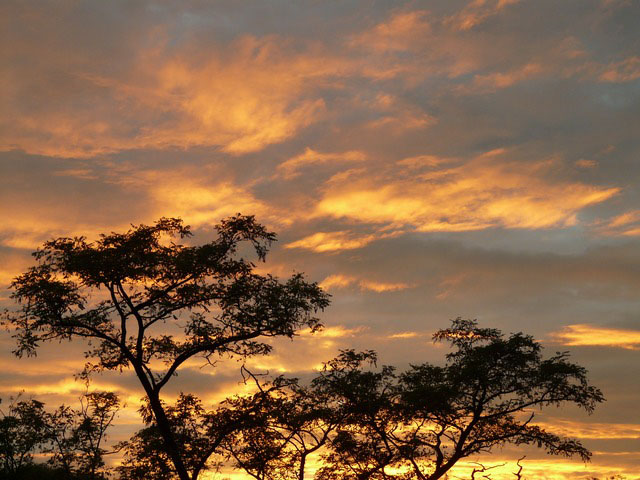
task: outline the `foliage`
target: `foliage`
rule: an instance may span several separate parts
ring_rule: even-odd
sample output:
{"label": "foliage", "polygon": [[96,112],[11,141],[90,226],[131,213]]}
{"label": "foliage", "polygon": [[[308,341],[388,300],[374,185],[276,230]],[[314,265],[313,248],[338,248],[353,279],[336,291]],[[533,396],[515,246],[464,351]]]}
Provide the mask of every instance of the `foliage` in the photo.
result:
{"label": "foliage", "polygon": [[[51,412],[46,411],[42,402],[33,399],[27,400],[14,399],[0,420],[0,454],[1,464],[0,473],[16,478],[29,478],[33,475],[43,477],[91,480],[103,479],[106,473],[103,457],[107,453],[102,446],[106,436],[106,430],[111,424],[120,405],[117,395],[107,392],[90,392],[81,397],[81,407],[78,411],[64,405]],[[33,464],[33,455],[37,453],[47,455],[50,469]]]}
{"label": "foliage", "polygon": [[108,453],[105,449],[106,431],[112,423],[120,406],[120,402],[116,394],[109,392],[90,392],[81,397],[81,410],[74,410],[63,405],[52,413],[45,416],[47,435],[50,446],[43,451],[52,454],[49,463],[70,475],[76,473],[90,479],[104,477],[107,473],[104,461],[104,455]]}
{"label": "foliage", "polygon": [[225,405],[238,416],[244,414],[243,421],[239,423],[221,445],[221,452],[235,467],[243,470],[257,480],[288,480],[304,478],[308,457],[324,447],[340,420],[328,406],[326,399],[311,387],[301,385],[298,379],[288,379],[281,376],[270,382],[261,383],[255,375],[246,372],[256,385],[257,391],[253,396],[228,398]]}
{"label": "foliage", "polygon": [[[211,463],[211,457],[228,431],[227,426],[220,423],[214,413],[206,411],[197,397],[189,394],[181,394],[174,405],[163,405],[176,439],[182,450],[187,468],[195,479],[200,472],[216,467]],[[118,445],[125,453],[122,464],[116,468],[122,480],[162,480],[178,477],[175,467],[163,448],[163,440],[148,403],[139,409],[146,426],[138,432],[129,440]]]}
{"label": "foliage", "polygon": [[507,337],[497,330],[478,327],[475,321],[456,319],[450,328],[438,331],[433,339],[450,342],[455,349],[447,355],[444,367],[429,364],[413,365],[401,374],[388,365],[375,369],[376,357],[373,351],[357,352],[348,349],[329,362],[308,387],[302,389],[295,380],[275,380],[287,388],[273,390],[261,407],[261,421],[234,435],[237,440],[228,448],[239,466],[258,480],[304,479],[304,452],[322,446],[323,465],[314,477],[319,480],[358,479],[412,479],[433,480],[441,478],[462,458],[488,452],[507,443],[535,445],[554,455],[578,456],[587,461],[591,453],[574,439],[563,438],[534,424],[532,408],[571,403],[590,412],[604,398],[599,390],[588,383],[585,369],[568,361],[566,353],[559,353],[547,359],[542,358],[540,345],[529,336],[518,332]]}
{"label": "foliage", "polygon": [[[521,332],[506,336],[496,329],[480,328],[475,321],[458,319],[433,337],[454,347],[443,365],[415,364],[400,374],[391,366],[376,367],[376,353],[346,350],[328,363],[308,385],[282,376],[266,382],[244,369],[245,379],[255,382],[255,394],[231,397],[209,412],[193,394],[182,394],[173,406],[161,400],[161,391],[187,361],[199,355],[212,365],[221,355],[242,359],[271,352],[268,337],[292,337],[303,327],[315,331],[322,326],[314,314],[328,305],[328,295],[297,273],[283,283],[273,276],[255,274],[254,264],[238,255],[242,242],[250,243],[259,260],[264,260],[274,235],[250,217],[238,215],[218,224],[216,239],[199,247],[175,243],[192,235],[179,219],[161,218],[154,226],[138,225],[125,233],[104,235],[93,244],[82,237],[51,240],[34,254],[39,263],[14,280],[12,286],[21,310],[4,314],[4,322],[16,331],[17,355],[34,355],[41,342],[79,338],[88,340],[87,362],[82,377],[100,371],[133,369],[146,395],[141,413],[146,426],[122,446],[126,456],[118,471],[124,480],[196,479],[203,472],[227,461],[258,480],[304,480],[309,455],[320,455],[324,463],[315,476],[317,480],[406,479],[434,480],[444,477],[459,460],[508,444],[539,446],[554,455],[578,456],[587,461],[591,453],[575,440],[560,437],[534,424],[533,408],[571,403],[590,412],[603,398],[602,393],[587,382],[585,369],[569,361],[566,351],[543,360],[540,344]],[[89,420],[78,425],[72,412],[63,406],[50,416],[58,442],[49,446],[54,467],[98,476],[103,465],[101,442],[118,400],[104,396],[88,399],[83,411]],[[7,470],[29,463],[35,435],[5,445]],[[43,407],[38,402],[21,405],[25,419]],[[18,427],[7,420],[0,430],[7,439]]]}
{"label": "foliage", "polygon": [[0,447],[1,471],[4,475],[15,476],[29,464],[32,463],[34,451],[46,441],[45,429],[46,425],[44,420],[45,412],[43,403],[35,400],[12,400],[7,412],[3,412],[0,421]]}
{"label": "foliage", "polygon": [[[455,349],[447,355],[444,367],[428,364],[414,365],[399,375],[389,366],[377,371],[365,371],[361,366],[370,356],[346,351],[339,358],[351,366],[347,369],[338,369],[331,362],[315,383],[334,396],[334,409],[349,412],[350,418],[338,430],[319,476],[323,480],[338,478],[415,478],[433,480],[441,478],[462,458],[488,452],[507,443],[535,445],[554,455],[578,456],[587,461],[591,453],[576,440],[560,437],[532,423],[534,416],[532,408],[571,403],[590,412],[603,400],[602,392],[588,383],[585,369],[568,361],[566,351],[543,360],[540,345],[530,336],[518,333],[506,337],[498,330],[478,327],[475,321],[456,319],[449,328],[438,331],[434,336],[435,341],[448,341]],[[388,475],[389,467],[400,474]]]}
{"label": "foliage", "polygon": [[[200,246],[189,246],[174,242],[191,236],[190,228],[177,219],[164,217],[151,226],[139,225],[126,232],[103,235],[95,242],[88,242],[84,237],[60,238],[47,242],[34,255],[39,263],[12,282],[13,296],[22,306],[19,312],[5,312],[3,321],[16,330],[17,355],[34,355],[42,342],[80,338],[90,341],[86,356],[90,359],[82,373],[86,377],[95,371],[133,369],[144,390],[153,419],[162,439],[163,448],[181,480],[195,479],[198,471],[189,471],[189,460],[161,400],[161,390],[187,360],[199,355],[212,363],[220,355],[243,357],[268,353],[271,348],[264,338],[280,336],[292,338],[301,328],[319,329],[320,324],[314,313],[328,305],[328,296],[314,283],[307,283],[299,273],[282,283],[270,275],[259,275],[254,272],[254,263],[237,256],[240,243],[248,242],[262,261],[275,237],[251,217],[238,215],[223,221],[216,227],[217,239]],[[164,363],[164,369],[154,369],[159,361]]]}

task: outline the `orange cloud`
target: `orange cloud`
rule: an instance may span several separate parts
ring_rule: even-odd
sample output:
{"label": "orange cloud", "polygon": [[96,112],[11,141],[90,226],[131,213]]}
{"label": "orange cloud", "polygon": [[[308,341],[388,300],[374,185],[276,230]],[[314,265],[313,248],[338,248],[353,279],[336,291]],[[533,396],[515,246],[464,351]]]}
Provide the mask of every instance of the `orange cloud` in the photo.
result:
{"label": "orange cloud", "polygon": [[499,14],[505,7],[519,2],[519,0],[474,0],[465,6],[463,10],[448,19],[448,23],[452,25],[455,30],[469,30],[482,23],[490,17]]}
{"label": "orange cloud", "polygon": [[343,231],[335,232],[320,232],[313,234],[291,243],[285,245],[285,248],[301,248],[310,250],[321,253],[326,252],[335,252],[345,250],[360,248],[374,241],[377,237],[373,234],[361,236],[355,235],[349,232]]}
{"label": "orange cloud", "polygon": [[612,63],[605,67],[604,71],[599,75],[599,80],[603,82],[620,83],[629,82],[640,78],[640,57],[636,56],[624,59],[618,62]]}
{"label": "orange cloud", "polygon": [[433,168],[439,166],[443,164],[451,161],[451,160],[438,157],[434,155],[418,155],[420,156],[409,157],[401,160],[396,163],[405,168],[412,169]]}
{"label": "orange cloud", "polygon": [[602,423],[590,423],[578,422],[567,420],[554,419],[552,422],[536,422],[536,424],[561,436],[574,437],[582,439],[640,439],[640,424]]}
{"label": "orange cloud", "polygon": [[300,170],[309,165],[331,163],[356,162],[361,162],[366,160],[366,156],[363,152],[354,150],[338,153],[321,153],[307,147],[304,152],[285,161],[277,166],[277,172],[287,180],[292,179],[300,175]]}
{"label": "orange cloud", "polygon": [[437,119],[426,113],[420,108],[397,97],[390,94],[384,94],[380,93],[369,105],[379,116],[375,120],[369,121],[364,125],[368,128],[384,128],[385,133],[402,133],[408,130],[413,130],[428,127],[437,123]]}
{"label": "orange cloud", "polygon": [[431,30],[426,11],[422,10],[417,11],[403,12],[395,13],[388,21],[380,23],[371,29],[355,36],[351,40],[350,45],[364,47],[381,53],[391,51],[401,51],[410,49],[417,36],[421,36]]}
{"label": "orange cloud", "polygon": [[636,350],[640,349],[640,331],[600,327],[589,325],[578,324],[566,326],[562,331],[556,332],[550,334],[551,338],[566,346],[603,346]]}
{"label": "orange cloud", "polygon": [[380,282],[339,274],[327,276],[319,285],[324,289],[329,290],[336,288],[346,288],[355,285],[361,290],[369,290],[379,293],[406,289],[411,287],[411,285],[404,283]]}
{"label": "orange cloud", "polygon": [[249,190],[228,180],[208,183],[199,178],[194,172],[177,170],[172,172],[160,171],[151,171],[146,173],[145,183],[154,206],[154,217],[163,216],[181,217],[186,223],[196,227],[217,224],[222,218],[239,213],[248,213],[255,214],[264,221],[279,223],[280,219],[265,204],[254,197]]}
{"label": "orange cloud", "polygon": [[234,154],[257,151],[269,145],[283,141],[316,120],[325,108],[323,99],[313,91],[327,76],[336,74],[345,62],[317,52],[311,47],[303,54],[295,53],[289,41],[276,36],[257,38],[249,35],[239,38],[226,50],[214,45],[208,49],[206,57],[198,57],[188,50],[175,54],[165,47],[167,40],[161,36],[152,42],[156,47],[152,49],[140,49],[136,65],[117,77],[94,73],[89,61],[86,71],[70,73],[75,83],[94,93],[90,108],[81,104],[75,108],[58,108],[55,103],[42,102],[42,107],[33,111],[22,110],[19,103],[11,107],[14,111],[6,112],[13,120],[3,126],[0,146],[2,150],[19,149],[42,155],[83,158],[130,149],[207,146],[220,146],[224,151]]}
{"label": "orange cloud", "polygon": [[605,222],[598,222],[594,224],[598,232],[605,235],[636,236],[640,236],[640,210],[633,210],[621,214]]}
{"label": "orange cloud", "polygon": [[327,277],[319,284],[323,289],[328,290],[335,288],[344,288],[352,284],[356,281],[354,277],[347,276],[339,274],[335,274]]}
{"label": "orange cloud", "polygon": [[469,89],[475,93],[496,91],[495,90],[509,87],[515,84],[539,75],[543,70],[542,65],[535,63],[529,63],[521,67],[507,72],[500,72],[474,76],[473,86]]}
{"label": "orange cloud", "polygon": [[126,230],[130,225],[126,222],[121,223],[107,222],[103,224],[87,223],[83,221],[78,221],[75,215],[60,211],[61,209],[51,206],[41,205],[38,212],[26,207],[21,209],[16,206],[5,214],[5,210],[0,208],[0,213],[6,223],[0,230],[0,245],[19,249],[34,250],[48,239],[60,236],[85,236],[89,238],[97,238],[99,234],[109,230]]}
{"label": "orange cloud", "polygon": [[462,283],[468,276],[468,274],[462,274],[454,275],[443,279],[439,285],[443,290],[435,296],[439,300],[443,300],[447,298],[454,292],[456,287]]}
{"label": "orange cloud", "polygon": [[575,166],[582,168],[593,168],[597,166],[598,165],[597,161],[589,159],[580,159],[575,162]]}
{"label": "orange cloud", "polygon": [[[239,213],[249,213],[257,215],[261,221],[279,227],[291,223],[294,218],[290,212],[279,212],[274,206],[269,207],[252,194],[249,186],[238,185],[229,176],[214,165],[195,168],[187,167],[162,170],[140,169],[128,164],[120,164],[108,169],[101,182],[96,184],[96,188],[104,189],[106,184],[116,185],[123,192],[135,196],[139,203],[126,210],[115,202],[111,209],[95,209],[92,203],[74,204],[69,208],[60,208],[58,204],[50,204],[44,201],[35,208],[33,204],[38,200],[19,192],[11,192],[11,200],[0,203],[0,213],[6,222],[0,229],[0,245],[32,250],[38,247],[43,241],[56,236],[83,236],[94,240],[103,232],[127,230],[131,223],[149,223],[162,216],[181,217],[187,224],[196,227],[216,225],[222,218]],[[89,170],[85,175],[94,176]],[[63,169],[62,174],[67,175],[67,171]],[[63,194],[61,202],[66,201]]]}
{"label": "orange cloud", "polygon": [[570,226],[576,224],[578,211],[587,206],[602,202],[618,193],[619,188],[607,188],[572,182],[549,180],[549,174],[555,166],[554,161],[543,161],[525,165],[500,159],[501,150],[474,159],[461,166],[419,172],[411,171],[410,175],[398,176],[396,169],[373,175],[363,170],[354,170],[334,177],[326,185],[323,197],[316,206],[316,215],[350,219],[357,222],[398,226],[411,226],[418,231],[467,231],[496,227],[533,229]]}

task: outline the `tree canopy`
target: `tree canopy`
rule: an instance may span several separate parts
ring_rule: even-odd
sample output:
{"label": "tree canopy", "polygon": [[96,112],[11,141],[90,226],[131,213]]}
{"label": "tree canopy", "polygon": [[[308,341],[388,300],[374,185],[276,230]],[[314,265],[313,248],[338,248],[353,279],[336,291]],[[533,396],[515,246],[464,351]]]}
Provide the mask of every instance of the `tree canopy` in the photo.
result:
{"label": "tree canopy", "polygon": [[587,462],[591,453],[577,440],[559,436],[535,424],[532,409],[572,403],[590,413],[604,399],[600,390],[589,384],[584,368],[569,361],[565,351],[543,359],[541,345],[528,335],[517,333],[506,336],[496,329],[480,328],[475,321],[457,318],[450,327],[434,333],[434,341],[450,343],[453,348],[443,365],[424,364],[414,365],[399,374],[393,366],[376,367],[376,352],[346,350],[325,365],[308,386],[300,386],[297,380],[278,378],[271,384],[264,384],[254,398],[234,402],[254,406],[260,397],[262,405],[257,421],[236,433],[228,448],[237,465],[258,480],[305,479],[304,464],[308,454],[322,448],[322,466],[315,476],[316,480],[361,479],[381,480],[396,479],[436,480],[444,477],[460,459],[489,452],[506,444],[534,445],[553,455],[576,456]]}
{"label": "tree canopy", "polygon": [[[173,404],[162,399],[162,391],[189,359],[198,356],[213,365],[221,355],[242,359],[271,352],[268,337],[292,337],[304,327],[316,332],[322,325],[316,313],[329,305],[329,295],[297,273],[285,281],[256,273],[254,262],[239,255],[245,243],[253,249],[257,260],[263,261],[275,236],[249,216],[237,215],[219,223],[215,239],[199,247],[185,244],[192,231],[177,218],[162,218],[153,225],[138,225],[123,233],[110,233],[91,243],[83,237],[53,239],[33,254],[38,263],[13,281],[13,297],[21,304],[18,311],[4,313],[4,322],[15,332],[17,355],[35,355],[42,342],[85,339],[88,361],[80,375],[87,379],[95,372],[130,369],[136,374],[145,398],[140,412],[146,426],[118,447],[125,455],[117,471],[123,480],[197,479],[201,473],[223,464],[242,470],[257,480],[305,480],[310,456],[322,458],[315,480],[436,480],[444,477],[463,458],[486,453],[506,444],[538,446],[553,455],[576,456],[588,461],[590,453],[578,440],[562,437],[535,424],[532,409],[569,403],[591,412],[604,395],[588,382],[586,369],[569,361],[567,351],[543,358],[541,344],[522,332],[505,335],[497,329],[479,327],[476,321],[459,319],[434,334],[434,341],[448,343],[451,348],[442,365],[419,363],[399,372],[392,366],[377,367],[376,352],[344,350],[308,382],[282,376],[270,379],[241,367],[245,380],[253,385],[254,393],[232,396],[210,410],[193,394],[183,392]],[[77,470],[95,476],[103,469],[101,440],[118,402],[114,395],[88,397],[83,411],[90,420],[73,427],[73,437],[66,435],[73,415],[63,406],[55,413],[58,443],[50,448],[52,465],[64,471]],[[25,462],[40,432],[11,443],[11,420],[0,424],[0,433],[15,452],[10,461]],[[33,419],[34,432],[47,427],[36,419],[42,403],[20,404],[19,415]],[[72,438],[83,448],[67,449]]]}
{"label": "tree canopy", "polygon": [[[5,312],[5,319],[16,331],[17,355],[33,355],[42,342],[79,338],[90,340],[86,356],[90,359],[82,373],[87,376],[94,372],[129,368],[134,371],[143,389],[166,451],[180,479],[187,480],[191,478],[182,446],[178,443],[161,399],[161,391],[186,361],[198,355],[208,360],[223,355],[246,357],[268,353],[272,347],[263,339],[278,336],[291,337],[302,328],[319,329],[320,323],[314,313],[328,306],[328,296],[314,283],[306,282],[300,273],[283,282],[272,276],[255,274],[254,263],[237,255],[240,244],[245,242],[252,246],[258,260],[264,260],[275,235],[256,222],[254,217],[238,215],[222,221],[216,228],[217,238],[201,246],[189,246],[176,242],[192,236],[190,228],[177,218],[162,218],[153,225],[138,225],[126,232],[103,235],[93,243],[83,237],[60,238],[46,242],[34,255],[38,264],[12,281],[13,296],[21,305],[20,312]],[[159,372],[152,367],[159,359],[166,367]],[[171,327],[182,335],[171,334]]]}
{"label": "tree canopy", "polygon": [[[444,478],[461,459],[480,455],[507,444],[538,446],[550,454],[590,459],[590,452],[577,440],[560,436],[535,424],[533,409],[572,403],[590,413],[603,398],[602,392],[588,383],[585,369],[569,361],[567,353],[559,353],[543,359],[541,345],[528,335],[517,333],[506,336],[497,330],[479,327],[475,321],[456,319],[449,328],[437,331],[433,339],[450,343],[452,348],[443,365],[417,364],[399,373],[393,366],[377,366],[376,352],[346,350],[326,364],[309,383],[281,376],[268,380],[248,372],[246,378],[256,386],[255,394],[230,397],[216,409],[208,411],[188,396],[182,396],[170,410],[187,446],[202,443],[205,447],[194,450],[193,460],[198,461],[198,451],[215,450],[218,461],[230,463],[257,480],[302,480],[309,478],[308,461],[312,453],[321,458],[321,468],[312,476],[317,480],[406,480],[410,479],[433,480]],[[167,478],[167,459],[154,455],[154,442],[159,442],[159,434],[148,416],[149,425],[127,444],[127,459],[122,470],[128,480]]]}

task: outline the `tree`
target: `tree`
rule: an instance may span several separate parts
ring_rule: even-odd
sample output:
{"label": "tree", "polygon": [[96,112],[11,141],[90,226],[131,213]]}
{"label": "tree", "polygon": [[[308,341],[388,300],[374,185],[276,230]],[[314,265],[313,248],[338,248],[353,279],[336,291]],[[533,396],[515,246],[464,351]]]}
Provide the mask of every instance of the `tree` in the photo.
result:
{"label": "tree", "polygon": [[327,445],[331,436],[342,420],[338,413],[331,409],[327,398],[310,386],[302,386],[297,378],[276,377],[273,381],[261,383],[257,376],[245,370],[247,379],[252,379],[258,392],[250,396],[229,398],[224,402],[228,411],[237,412],[235,416],[242,419],[221,445],[221,453],[231,460],[235,467],[243,470],[257,480],[304,480],[308,457]]}
{"label": "tree", "polygon": [[[181,446],[187,468],[195,479],[202,472],[214,467],[211,457],[215,454],[220,444],[233,427],[232,419],[218,412],[206,411],[199,399],[192,394],[180,394],[174,405],[163,405],[175,437]],[[164,480],[176,477],[170,458],[162,449],[163,439],[148,403],[140,408],[140,412],[146,426],[127,441],[121,443],[118,448],[123,450],[125,454],[121,465],[116,468],[121,480]]]}
{"label": "tree", "polygon": [[[130,369],[134,371],[145,394],[153,420],[162,439],[162,446],[180,480],[196,479],[198,471],[189,471],[185,450],[177,438],[161,398],[161,391],[187,360],[199,355],[209,361],[221,355],[246,357],[268,353],[271,348],[264,338],[278,336],[293,337],[298,330],[307,327],[314,331],[322,326],[314,313],[328,306],[328,297],[316,283],[309,283],[298,273],[283,283],[273,276],[255,274],[253,263],[237,255],[239,245],[245,241],[252,246],[259,260],[263,261],[275,236],[249,216],[238,215],[223,221],[216,227],[217,239],[200,246],[187,246],[174,241],[192,236],[191,229],[176,218],[162,218],[153,225],[132,226],[128,232],[103,235],[96,242],[88,242],[84,237],[60,238],[46,242],[34,255],[38,264],[12,281],[13,297],[22,306],[18,312],[5,312],[5,322],[16,331],[17,355],[33,355],[43,341],[88,339],[87,362],[82,374],[86,377],[95,372]],[[153,369],[158,360],[164,362],[165,368],[159,371]],[[181,328],[184,339],[175,335]]]}
{"label": "tree", "polygon": [[13,398],[6,412],[1,412],[2,416],[0,420],[0,473],[15,479],[25,467],[31,464],[33,459],[33,453],[47,442],[44,404],[36,400],[21,400]]}
{"label": "tree", "polygon": [[541,356],[541,345],[530,336],[518,333],[506,337],[498,330],[478,327],[476,322],[457,318],[449,328],[438,331],[434,336],[435,341],[448,341],[455,349],[447,355],[444,367],[428,364],[414,365],[400,375],[391,367],[374,370],[363,368],[376,359],[371,352],[359,353],[347,350],[326,366],[313,384],[329,398],[333,398],[332,409],[343,412],[345,419],[331,439],[324,466],[316,477],[322,480],[337,479],[366,479],[413,478],[424,480],[435,480],[443,477],[462,458],[488,452],[507,443],[519,445],[528,444],[543,448],[551,455],[578,456],[587,462],[591,453],[577,440],[561,437],[532,423],[534,408],[571,403],[590,413],[603,398],[601,391],[588,383],[584,368],[568,361],[568,352],[558,353],[545,360]]}
{"label": "tree", "polygon": [[[530,336],[518,333],[506,337],[498,330],[478,327],[476,322],[457,318],[449,328],[436,332],[434,340],[448,342],[454,347],[443,366],[428,364],[413,365],[401,374],[392,366],[375,367],[377,359],[375,352],[346,350],[325,365],[307,387],[301,387],[296,379],[277,378],[273,383],[262,386],[254,396],[233,402],[234,407],[242,410],[244,405],[255,405],[257,396],[262,399],[257,421],[237,430],[228,449],[237,465],[258,480],[305,479],[304,462],[309,453],[321,450],[323,462],[315,476],[317,480],[375,480],[406,479],[433,480],[444,478],[454,465],[463,458],[484,453],[509,443],[518,445],[529,444],[544,448],[549,454],[581,457],[586,462],[591,453],[577,440],[561,437],[534,424],[533,408],[571,403],[590,412],[603,399],[602,392],[588,383],[585,369],[568,361],[566,351],[543,360],[541,345]],[[484,470],[477,467],[476,474]]]}
{"label": "tree", "polygon": [[120,402],[118,396],[111,392],[96,392],[86,392],[80,399],[81,408],[76,410],[64,405],[44,416],[46,435],[49,446],[43,451],[51,455],[49,462],[52,466],[61,470],[69,476],[74,475],[91,480],[103,479],[107,472],[105,468],[104,457],[108,453],[103,446],[106,439],[106,432],[112,423],[120,407]]}
{"label": "tree", "polygon": [[[97,480],[105,478],[105,474],[103,457],[106,452],[101,445],[119,407],[119,400],[115,394],[107,392],[93,392],[84,394],[81,398],[81,408],[77,410],[63,404],[51,413],[46,410],[44,403],[33,399],[27,400],[12,399],[7,414],[3,413],[0,422],[0,473],[15,479],[24,478],[45,478],[46,474],[54,478],[60,478],[84,480]],[[32,463],[34,454],[48,455],[50,468]]]}

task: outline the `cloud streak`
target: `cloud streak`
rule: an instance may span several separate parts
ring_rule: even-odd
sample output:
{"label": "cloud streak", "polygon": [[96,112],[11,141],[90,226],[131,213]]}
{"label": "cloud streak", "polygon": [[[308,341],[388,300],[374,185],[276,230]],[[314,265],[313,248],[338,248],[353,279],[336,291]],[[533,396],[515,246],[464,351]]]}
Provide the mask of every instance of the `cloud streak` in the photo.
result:
{"label": "cloud streak", "polygon": [[640,331],[636,330],[631,330],[610,328],[581,324],[567,325],[562,331],[552,333],[551,337],[564,345],[571,346],[599,346],[619,348],[634,350],[640,350]]}
{"label": "cloud streak", "polygon": [[470,231],[494,227],[532,229],[573,226],[577,223],[577,214],[581,209],[607,200],[621,191],[615,187],[600,187],[574,182],[551,180],[549,176],[556,166],[553,160],[542,161],[527,165],[503,159],[501,153],[477,157],[459,166],[419,171],[412,170],[411,174],[400,178],[391,176],[397,169],[376,175],[360,170],[353,170],[351,174],[332,179],[326,186],[323,197],[316,207],[316,215],[345,218],[354,222],[398,226],[409,226],[420,232],[457,231]]}

